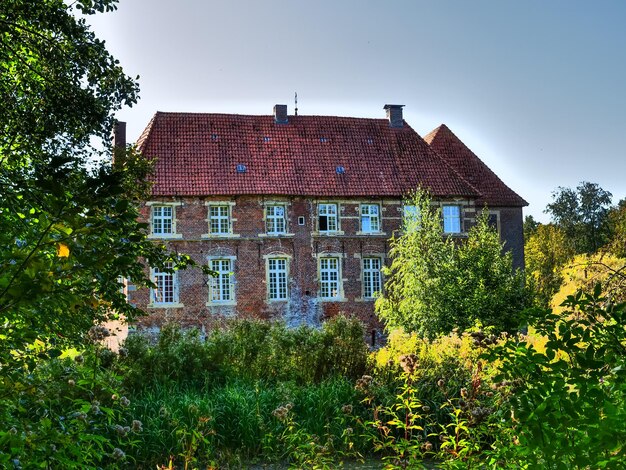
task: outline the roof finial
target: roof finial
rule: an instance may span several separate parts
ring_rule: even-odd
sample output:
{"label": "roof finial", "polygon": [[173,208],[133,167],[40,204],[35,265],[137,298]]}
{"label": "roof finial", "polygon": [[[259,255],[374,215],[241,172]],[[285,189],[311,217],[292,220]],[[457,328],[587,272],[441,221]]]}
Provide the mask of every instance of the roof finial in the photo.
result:
{"label": "roof finial", "polygon": [[299,115],[298,114],[297,99],[297,92],[295,92],[295,116]]}

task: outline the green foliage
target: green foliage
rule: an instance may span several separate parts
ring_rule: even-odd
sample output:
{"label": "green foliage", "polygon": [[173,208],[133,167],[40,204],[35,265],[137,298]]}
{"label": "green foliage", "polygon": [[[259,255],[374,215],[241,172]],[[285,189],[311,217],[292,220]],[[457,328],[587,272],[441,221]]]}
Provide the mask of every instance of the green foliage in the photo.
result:
{"label": "green foliage", "polygon": [[563,304],[567,311],[559,315],[543,310],[534,310],[528,313],[528,321],[536,330],[538,334],[546,337],[545,352],[539,352],[523,336],[504,343],[493,349],[489,356],[492,361],[500,361],[501,375],[497,378],[510,388],[507,407],[503,407],[502,417],[509,429],[494,446],[492,462],[498,466],[542,468],[623,468],[626,450],[626,411],[624,404],[626,397],[626,328],[626,304],[611,304],[603,295],[598,284],[593,292],[568,297]]}
{"label": "green foliage", "polygon": [[126,407],[129,403],[119,393],[120,382],[118,377],[101,368],[102,356],[106,351],[97,347],[73,359],[53,359],[40,362],[31,374],[25,375],[16,381],[9,376],[3,376],[0,385],[0,419],[4,425],[0,433],[0,467],[7,468],[64,468],[72,469],[126,468],[141,429],[141,423],[128,417]]}
{"label": "green foliage", "polygon": [[538,226],[533,234],[526,240],[525,247],[526,270],[533,282],[538,303],[544,307],[549,305],[553,296],[559,289],[563,281],[562,269],[574,254],[574,250],[563,229],[552,224]]}
{"label": "green foliage", "polygon": [[210,464],[220,468],[245,466],[252,462],[287,462],[298,468],[310,468],[332,459],[336,463],[349,456],[357,456],[359,449],[367,449],[365,442],[346,432],[353,418],[342,410],[345,404],[355,403],[353,414],[359,412],[357,395],[350,380],[334,378],[317,384],[298,386],[289,382],[274,384],[250,381],[238,381],[214,388],[210,393],[174,384],[154,387],[135,396],[131,405],[133,416],[142,422],[144,430],[139,437],[140,441],[134,449],[133,459],[140,464],[136,468],[153,468],[164,461],[166,456],[171,455],[176,465],[187,463],[193,468],[203,468]]}
{"label": "green foliage", "polygon": [[177,325],[169,325],[162,330],[157,343],[153,345],[144,337],[132,336],[126,341],[125,348],[129,352],[121,364],[129,386],[140,388],[155,383],[186,383],[198,386],[218,384],[226,380],[241,380],[294,381],[301,384],[319,382],[330,377],[341,376],[349,378],[359,377],[364,371],[368,360],[368,349],[364,342],[363,327],[359,321],[339,316],[324,323],[321,329],[303,326],[296,329],[287,329],[285,324],[254,320],[234,320],[224,330],[215,330],[202,340],[197,331],[182,332]]}
{"label": "green foliage", "polygon": [[622,199],[617,205],[611,209],[608,216],[611,235],[611,240],[608,246],[608,250],[614,255],[622,258],[626,258],[626,199]]}
{"label": "green foliage", "polygon": [[495,230],[489,227],[486,210],[479,218],[475,227],[471,229],[466,240],[456,243],[451,237],[444,237],[440,210],[432,205],[425,193],[417,192],[411,204],[419,208],[419,218],[406,221],[404,233],[392,239],[390,248],[391,266],[384,271],[387,277],[384,295],[376,301],[376,310],[388,327],[400,327],[432,338],[441,333],[448,333],[454,329],[465,330],[479,321],[486,326],[492,326],[499,330],[513,330],[517,325],[516,313],[528,303],[528,297],[522,272],[513,270],[511,252],[503,252],[503,247]]}
{"label": "green foliage", "polygon": [[[114,111],[137,102],[138,84],[124,74],[117,62],[90,30],[80,12],[90,14],[115,9],[116,0],[80,1],[68,5],[61,0],[8,0],[0,5],[0,186],[0,338],[0,365],[6,367],[35,366],[28,348],[38,340],[50,348],[49,355],[59,354],[60,347],[78,344],[92,325],[122,314],[131,320],[138,312],[124,300],[119,279],[124,277],[141,286],[149,283],[140,258],[153,265],[162,266],[167,258],[166,251],[146,239],[146,225],[139,223],[134,200],[146,197],[149,186],[146,181],[152,165],[131,149],[118,149],[114,165],[97,162],[99,158],[111,159],[109,139]],[[176,256],[173,260],[179,269],[190,262],[188,257]]]}
{"label": "green foliage", "polygon": [[581,182],[576,189],[560,187],[553,193],[553,202],[547,205],[545,212],[551,215],[553,222],[564,231],[568,239],[573,245],[576,253],[588,253],[595,252],[608,241],[609,233],[607,221],[607,217],[612,198],[611,193],[602,189],[597,183]]}
{"label": "green foliage", "polygon": [[540,223],[536,221],[532,215],[527,215],[524,219],[523,225],[524,239],[527,240],[532,236],[540,225]]}

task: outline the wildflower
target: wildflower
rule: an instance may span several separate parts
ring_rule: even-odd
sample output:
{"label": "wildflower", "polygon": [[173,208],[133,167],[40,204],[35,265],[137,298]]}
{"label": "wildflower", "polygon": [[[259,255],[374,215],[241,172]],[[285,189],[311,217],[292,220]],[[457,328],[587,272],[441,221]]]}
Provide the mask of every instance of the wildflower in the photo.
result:
{"label": "wildflower", "polygon": [[127,433],[124,427],[118,424],[114,426],[114,429],[117,434],[123,437],[126,436]]}
{"label": "wildflower", "polygon": [[353,409],[353,408],[351,404],[347,404],[343,406],[342,407],[341,409],[343,413],[348,415],[352,413]]}
{"label": "wildflower", "polygon": [[367,375],[363,375],[360,379],[357,380],[355,387],[356,390],[366,391],[369,387],[373,380],[371,376]]}
{"label": "wildflower", "polygon": [[69,379],[67,383],[68,383],[68,386],[73,387],[75,386],[75,381],[73,379]]}
{"label": "wildflower", "polygon": [[467,398],[468,394],[468,392],[466,388],[462,388],[460,391],[460,393],[461,397],[466,398]]}
{"label": "wildflower", "polygon": [[431,442],[427,441],[423,444],[422,448],[423,446],[424,451],[428,452],[432,451],[433,447],[433,445]]}
{"label": "wildflower", "polygon": [[133,432],[138,433],[143,431],[142,424],[142,422],[138,420],[134,420],[132,421],[132,425],[131,427]]}
{"label": "wildflower", "polygon": [[111,455],[115,460],[120,460],[124,458],[125,457],[125,453],[120,449],[115,447]]}
{"label": "wildflower", "polygon": [[399,359],[400,365],[406,374],[411,375],[415,370],[417,363],[417,356],[414,354],[410,354],[406,355],[402,355]]}
{"label": "wildflower", "polygon": [[345,429],[344,433],[347,437],[348,436],[353,434],[353,428],[349,427]]}
{"label": "wildflower", "polygon": [[281,406],[277,408],[272,412],[272,415],[276,417],[278,420],[283,421],[287,418],[289,411],[289,409],[285,406]]}
{"label": "wildflower", "polygon": [[291,411],[292,407],[293,409],[293,404],[291,403],[287,403],[285,406],[285,408],[289,411]]}
{"label": "wildflower", "polygon": [[96,325],[91,327],[88,333],[88,337],[94,342],[102,341],[110,335],[109,330],[105,327],[101,325]]}
{"label": "wildflower", "polygon": [[445,382],[443,378],[442,378],[437,381],[437,386],[441,388],[445,385]]}
{"label": "wildflower", "polygon": [[16,435],[17,434],[17,430],[15,426],[14,426],[10,428],[9,433],[13,435]]}
{"label": "wildflower", "polygon": [[117,394],[113,394],[111,397],[112,402],[113,401],[116,401],[118,399],[118,395]]}
{"label": "wildflower", "polygon": [[120,400],[120,404],[124,407],[128,407],[130,405],[130,401],[127,397],[123,396],[122,396]]}

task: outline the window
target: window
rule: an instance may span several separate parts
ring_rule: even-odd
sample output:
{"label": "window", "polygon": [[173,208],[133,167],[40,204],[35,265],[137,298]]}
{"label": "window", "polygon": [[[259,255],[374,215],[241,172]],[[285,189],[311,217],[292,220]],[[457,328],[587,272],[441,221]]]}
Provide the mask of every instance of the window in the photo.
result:
{"label": "window", "polygon": [[381,259],[377,257],[370,257],[366,258],[363,258],[363,298],[373,298],[376,292],[381,292]]}
{"label": "window", "polygon": [[318,204],[318,226],[319,232],[334,232],[338,231],[337,204]]}
{"label": "window", "polygon": [[[158,268],[153,268],[152,272],[153,276],[152,280],[157,287],[151,289],[151,302],[154,304],[173,304],[178,302],[177,276],[176,273],[167,272]],[[164,269],[172,269],[172,263],[167,263]]]}
{"label": "window", "polygon": [[287,277],[288,279],[288,260],[285,258],[268,258],[268,294],[269,300],[286,300],[288,296]]}
{"label": "window", "polygon": [[209,205],[209,230],[211,235],[228,234],[230,233],[230,207],[227,205]]}
{"label": "window", "polygon": [[380,231],[380,206],[376,204],[363,204],[360,206],[361,212],[361,228],[362,232],[372,233]]}
{"label": "window", "polygon": [[234,284],[232,264],[232,260],[228,259],[210,259],[209,263],[211,270],[215,271],[217,275],[210,278],[210,283],[209,302],[214,303],[229,302],[234,300]]}
{"label": "window", "polygon": [[420,214],[420,209],[418,206],[412,205],[404,205],[403,208],[403,216],[405,219],[414,218],[419,218]]}
{"label": "window", "polygon": [[499,212],[490,212],[488,216],[488,224],[491,228],[495,229],[498,234],[500,233],[500,229]]}
{"label": "window", "polygon": [[286,233],[286,219],[285,215],[286,213],[285,206],[281,205],[270,205],[266,207],[266,228],[267,234],[273,235],[282,234]]}
{"label": "window", "polygon": [[444,233],[461,233],[461,225],[460,206],[456,205],[443,205],[443,213]]}
{"label": "window", "polygon": [[161,206],[152,206],[152,234],[164,236],[170,235],[174,233],[174,210],[172,206],[159,205]]}
{"label": "window", "polygon": [[320,297],[326,299],[335,299],[340,297],[340,279],[339,258],[333,258],[320,258]]}

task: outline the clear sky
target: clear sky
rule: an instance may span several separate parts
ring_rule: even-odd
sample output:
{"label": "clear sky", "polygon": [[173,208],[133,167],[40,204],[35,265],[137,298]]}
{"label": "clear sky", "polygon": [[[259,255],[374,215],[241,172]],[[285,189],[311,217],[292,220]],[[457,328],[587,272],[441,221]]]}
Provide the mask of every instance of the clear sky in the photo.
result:
{"label": "clear sky", "polygon": [[581,180],[595,182],[613,194],[615,203],[626,195],[626,1],[527,0],[523,1],[485,0],[311,0],[121,0],[117,11],[88,19],[129,75],[140,75],[141,99],[137,106],[121,111],[117,118],[128,122],[129,140],[135,141],[156,110],[254,114],[271,114],[274,103],[288,104],[291,115],[295,91],[298,95],[299,114],[384,118],[384,103],[405,104],[405,119],[422,136],[444,122],[511,187],[531,203],[525,213],[547,222],[543,211],[557,185],[575,187]]}

